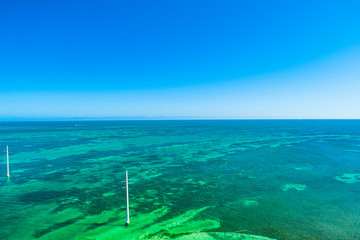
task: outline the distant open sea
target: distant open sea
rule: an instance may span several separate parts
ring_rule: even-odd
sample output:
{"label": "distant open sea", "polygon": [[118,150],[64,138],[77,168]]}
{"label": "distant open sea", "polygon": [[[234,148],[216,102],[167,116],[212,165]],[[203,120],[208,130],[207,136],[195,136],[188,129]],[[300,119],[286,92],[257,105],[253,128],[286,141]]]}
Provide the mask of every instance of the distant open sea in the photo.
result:
{"label": "distant open sea", "polygon": [[[182,239],[311,240],[318,239],[351,240],[360,239],[360,120],[174,120],[170,121],[93,121],[71,122],[0,122],[0,240],[35,239],[80,239],[84,240],[123,239]],[[125,170],[129,172],[130,215],[131,225],[125,226],[126,210],[125,175]],[[10,167],[10,179],[6,177],[6,145],[9,145]]]}

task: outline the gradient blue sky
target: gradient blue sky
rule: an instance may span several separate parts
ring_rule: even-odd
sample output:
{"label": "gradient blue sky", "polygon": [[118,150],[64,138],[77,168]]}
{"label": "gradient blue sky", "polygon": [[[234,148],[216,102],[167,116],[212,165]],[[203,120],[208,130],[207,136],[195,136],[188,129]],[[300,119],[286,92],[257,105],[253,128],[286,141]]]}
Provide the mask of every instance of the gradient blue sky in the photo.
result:
{"label": "gradient blue sky", "polygon": [[32,1],[0,0],[0,119],[96,118],[302,118],[360,118],[360,1],[258,1],[108,1],[76,1]]}

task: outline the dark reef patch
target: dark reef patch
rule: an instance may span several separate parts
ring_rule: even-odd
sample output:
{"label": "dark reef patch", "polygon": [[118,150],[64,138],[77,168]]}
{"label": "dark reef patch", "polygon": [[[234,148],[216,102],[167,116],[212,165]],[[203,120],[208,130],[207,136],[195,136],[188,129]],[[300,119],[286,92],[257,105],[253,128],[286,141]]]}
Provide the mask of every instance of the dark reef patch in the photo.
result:
{"label": "dark reef patch", "polygon": [[85,217],[75,217],[77,218],[70,219],[66,221],[58,223],[57,223],[53,225],[48,228],[36,231],[33,236],[36,238],[39,238],[51,232],[67,226],[75,223],[80,220],[84,218]]}

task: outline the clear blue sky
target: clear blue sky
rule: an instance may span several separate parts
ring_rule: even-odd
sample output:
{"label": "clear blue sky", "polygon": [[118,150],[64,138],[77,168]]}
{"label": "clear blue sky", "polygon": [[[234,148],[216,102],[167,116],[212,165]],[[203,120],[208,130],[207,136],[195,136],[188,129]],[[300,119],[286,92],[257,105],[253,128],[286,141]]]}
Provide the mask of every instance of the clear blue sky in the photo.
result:
{"label": "clear blue sky", "polygon": [[106,118],[161,117],[180,118],[360,118],[359,104],[360,80],[360,1],[256,1],[133,1],[77,1],[31,1],[1,0],[0,5],[0,119],[73,117]]}

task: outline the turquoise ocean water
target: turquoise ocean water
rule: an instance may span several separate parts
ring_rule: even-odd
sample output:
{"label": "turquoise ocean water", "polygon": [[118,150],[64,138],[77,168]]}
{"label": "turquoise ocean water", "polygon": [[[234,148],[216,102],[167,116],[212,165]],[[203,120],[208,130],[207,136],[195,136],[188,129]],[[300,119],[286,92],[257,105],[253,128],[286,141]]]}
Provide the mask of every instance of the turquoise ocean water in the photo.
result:
{"label": "turquoise ocean water", "polygon": [[[347,240],[360,239],[360,120],[282,120],[200,121],[105,121],[71,122],[0,122],[0,239],[230,239],[300,239],[322,239]],[[126,207],[126,198],[124,189],[125,169],[129,171],[130,215],[131,224],[125,227]],[[6,145],[9,145],[10,159],[10,178],[6,179]]]}

